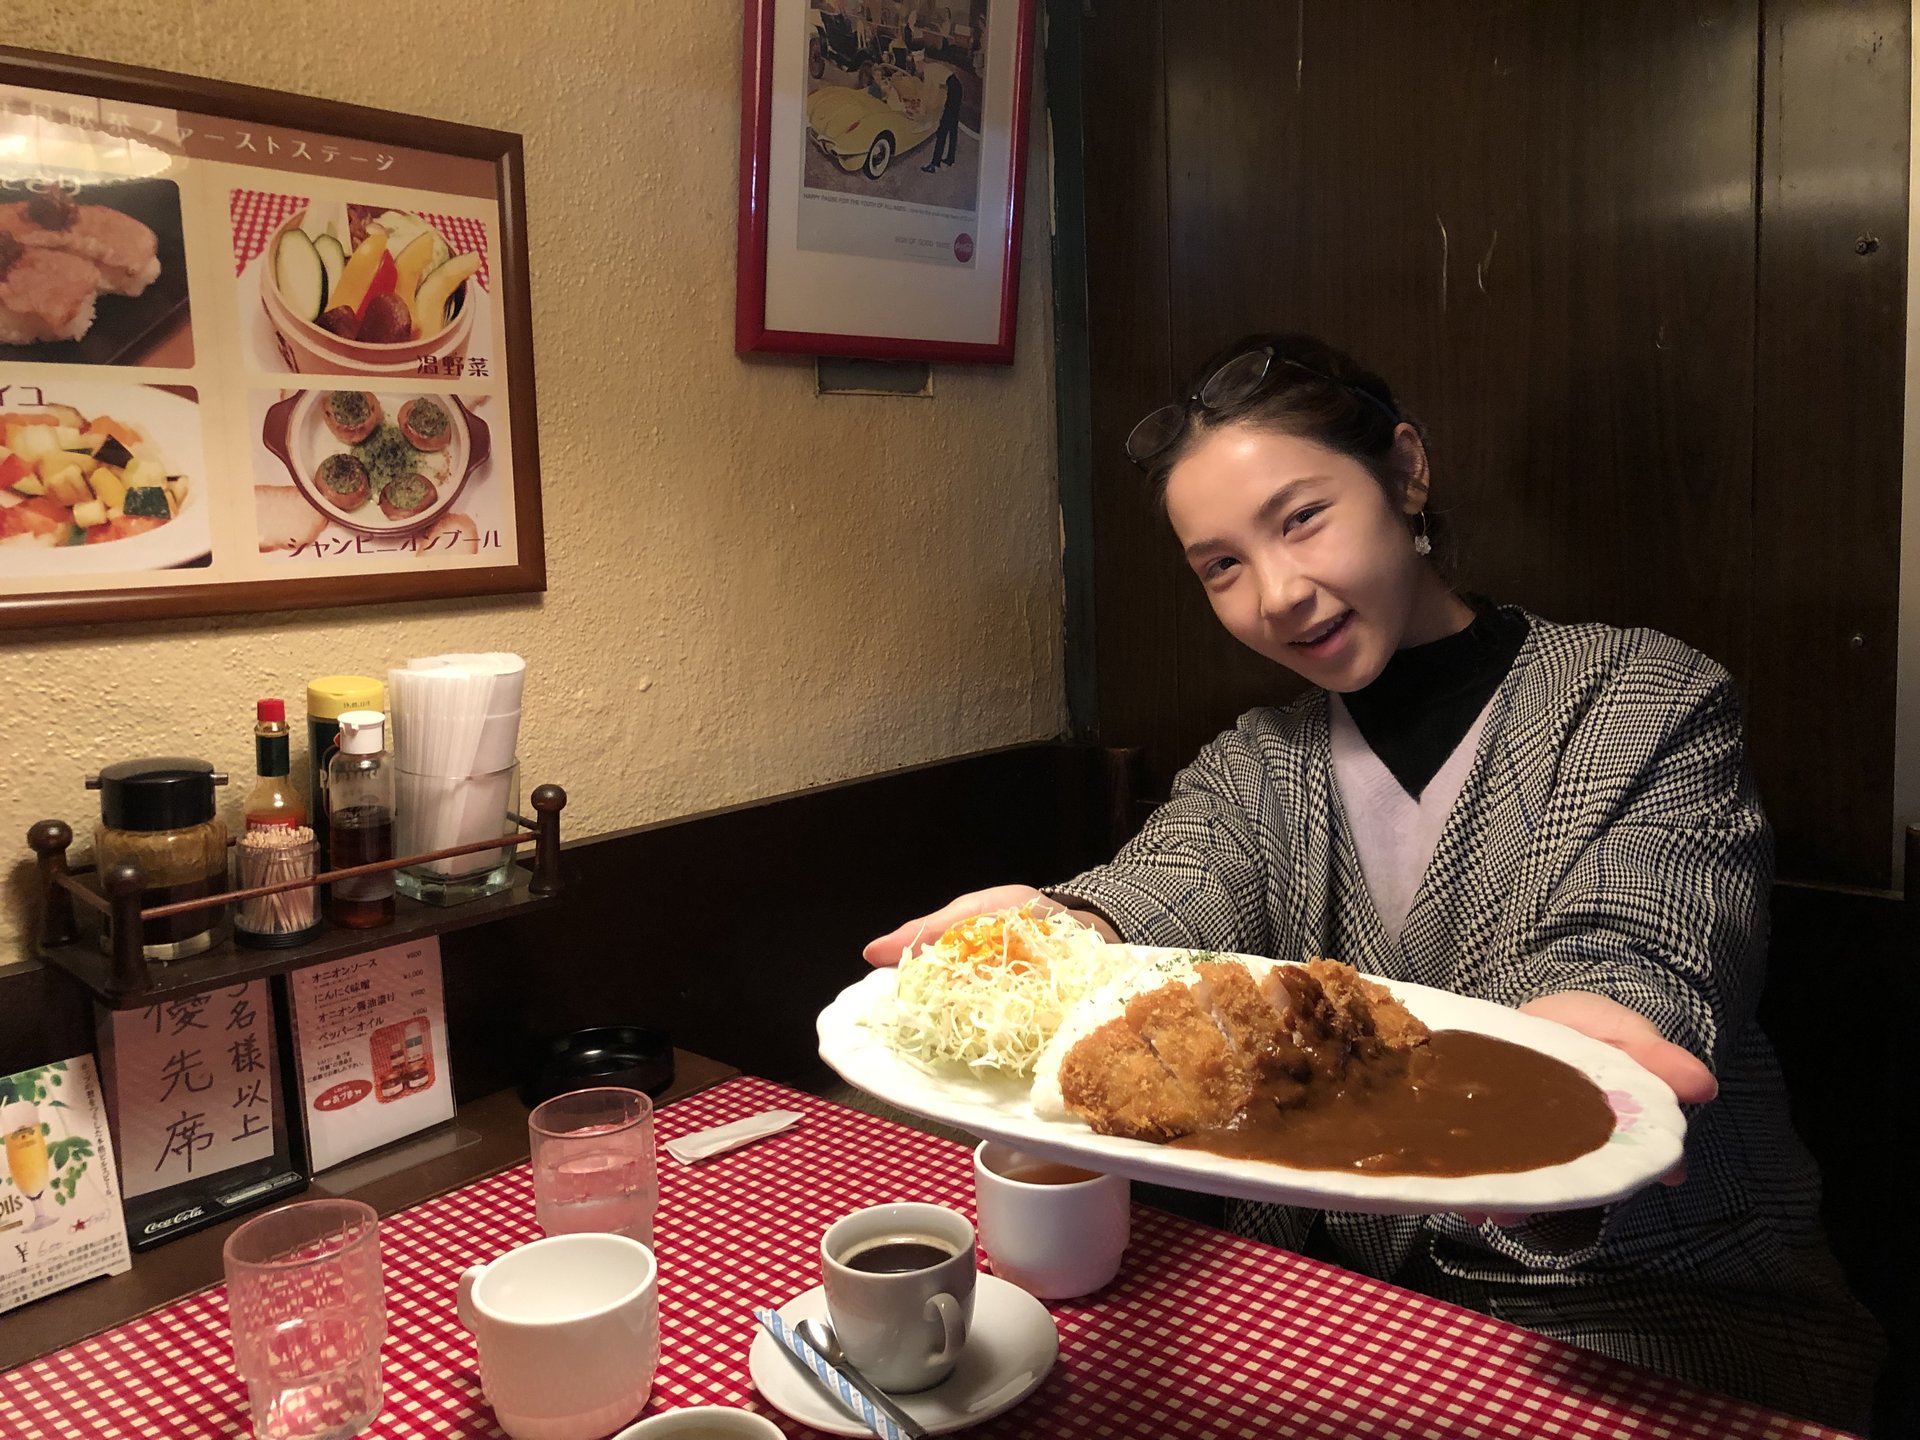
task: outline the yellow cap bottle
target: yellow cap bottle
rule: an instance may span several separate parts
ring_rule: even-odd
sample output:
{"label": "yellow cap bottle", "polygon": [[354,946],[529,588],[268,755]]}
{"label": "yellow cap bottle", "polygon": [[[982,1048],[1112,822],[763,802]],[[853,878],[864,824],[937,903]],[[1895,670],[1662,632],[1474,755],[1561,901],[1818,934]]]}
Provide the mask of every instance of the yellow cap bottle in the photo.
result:
{"label": "yellow cap bottle", "polygon": [[327,765],[337,745],[338,719],[343,713],[355,710],[386,710],[386,687],[380,679],[360,675],[331,675],[314,678],[307,687],[306,703],[310,769],[311,825],[319,845],[319,863],[322,870],[331,867],[328,845],[327,808],[324,788]]}

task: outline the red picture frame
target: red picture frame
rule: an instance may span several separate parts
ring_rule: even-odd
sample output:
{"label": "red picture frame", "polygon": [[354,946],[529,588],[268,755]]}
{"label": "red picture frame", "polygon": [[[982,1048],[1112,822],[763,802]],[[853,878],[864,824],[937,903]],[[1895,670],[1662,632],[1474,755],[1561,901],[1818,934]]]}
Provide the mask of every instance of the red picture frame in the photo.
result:
{"label": "red picture frame", "polygon": [[881,359],[1010,364],[1014,355],[1023,184],[1035,29],[1035,0],[959,0],[937,5],[895,0],[747,0],[744,32],[735,346],[740,353],[777,352]]}

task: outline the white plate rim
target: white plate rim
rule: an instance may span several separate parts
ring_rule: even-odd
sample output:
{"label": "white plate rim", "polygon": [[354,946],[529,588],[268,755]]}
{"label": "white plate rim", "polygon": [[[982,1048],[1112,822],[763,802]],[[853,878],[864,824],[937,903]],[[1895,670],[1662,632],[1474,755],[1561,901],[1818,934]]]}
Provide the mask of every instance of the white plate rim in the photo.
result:
{"label": "white plate rim", "polygon": [[[140,427],[150,442],[164,449],[169,472],[188,476],[187,504],[169,524],[127,539],[96,545],[53,548],[37,546],[0,546],[0,588],[9,580],[84,575],[136,575],[165,571],[211,553],[211,529],[207,498],[208,480],[200,443],[199,400],[171,393],[156,385],[76,381],[34,386],[48,399],[38,406],[0,403],[0,412],[26,413],[58,403],[73,406],[91,419],[117,408],[130,412],[116,416]],[[147,410],[150,405],[174,413],[159,420],[167,436],[156,434],[152,417],[131,412]],[[130,408],[123,402],[129,391],[143,392]],[[102,396],[89,406],[75,402],[90,393]],[[190,418],[173,408],[187,407]],[[105,399],[108,394],[120,396],[120,400]]]}
{"label": "white plate rim", "polygon": [[[1667,1173],[1682,1157],[1686,1122],[1670,1088],[1623,1052],[1556,1023],[1452,992],[1372,975],[1432,1028],[1470,1030],[1519,1043],[1572,1064],[1606,1093],[1617,1117],[1613,1138],[1593,1151],[1562,1164],[1525,1171],[1451,1177],[1395,1176],[1307,1170],[1096,1134],[1083,1123],[1043,1120],[1030,1107],[1028,1082],[1009,1077],[974,1077],[962,1065],[933,1069],[896,1054],[868,1020],[893,991],[898,973],[891,967],[874,970],[843,990],[818,1016],[819,1054],[848,1083],[906,1111],[1051,1158],[1139,1180],[1239,1199],[1371,1213],[1421,1214],[1475,1211],[1538,1213],[1591,1207],[1624,1198]],[[1142,961],[1194,953],[1180,949],[1128,946]]]}
{"label": "white plate rim", "polygon": [[[750,1377],[765,1402],[797,1423],[830,1434],[852,1437],[869,1436],[868,1427],[845,1413],[799,1372],[798,1364],[762,1326],[756,1326],[748,1357]],[[1058,1325],[1042,1302],[992,1273],[980,1271],[977,1278],[975,1326],[980,1324],[979,1308],[984,1297],[993,1296],[991,1304],[1039,1313],[1052,1335],[1052,1349],[1044,1364],[1035,1369],[1031,1383],[975,1414],[941,1420],[930,1404],[952,1381],[917,1394],[889,1396],[934,1436],[952,1433],[991,1421],[1025,1401],[1045,1382],[1058,1360]],[[816,1284],[774,1308],[789,1323],[826,1316],[824,1287]],[[804,1395],[819,1408],[797,1414],[793,1396]],[[769,1386],[765,1377],[776,1373],[791,1385]]]}

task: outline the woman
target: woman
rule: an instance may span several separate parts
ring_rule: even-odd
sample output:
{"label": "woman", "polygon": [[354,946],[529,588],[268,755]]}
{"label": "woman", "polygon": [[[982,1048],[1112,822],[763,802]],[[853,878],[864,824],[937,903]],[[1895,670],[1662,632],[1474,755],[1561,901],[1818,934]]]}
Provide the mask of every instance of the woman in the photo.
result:
{"label": "woman", "polygon": [[1754,1015],[1763,974],[1772,839],[1746,769],[1737,695],[1723,668],[1659,632],[1554,623],[1457,595],[1435,562],[1429,463],[1421,432],[1382,381],[1339,352],[1304,337],[1255,337],[1229,350],[1186,399],[1150,414],[1128,438],[1216,615],[1235,638],[1317,686],[1292,706],[1249,711],[1178,776],[1171,797],[1112,861],[1043,892],[1019,885],[975,892],[870,944],[866,958],[881,965],[962,917],[1046,896],[1114,940],[1291,958],[1329,954],[1367,971],[1517,1007],[1617,1045],[1669,1083],[1691,1110],[1686,1165],[1658,1186],[1602,1209],[1546,1216],[1372,1216],[1231,1203],[1234,1227],[1663,1373],[1799,1415],[1852,1426],[1865,1422],[1881,1341],[1828,1254],[1818,1226],[1818,1174],[1790,1129],[1779,1071]]}

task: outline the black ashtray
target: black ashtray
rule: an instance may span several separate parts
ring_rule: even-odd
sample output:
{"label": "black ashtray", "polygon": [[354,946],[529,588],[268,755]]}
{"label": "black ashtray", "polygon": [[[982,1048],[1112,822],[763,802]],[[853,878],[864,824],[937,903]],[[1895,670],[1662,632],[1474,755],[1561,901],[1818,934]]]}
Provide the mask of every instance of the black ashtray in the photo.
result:
{"label": "black ashtray", "polygon": [[604,1086],[616,1086],[638,1090],[656,1098],[669,1088],[674,1078],[673,1052],[669,1040],[659,1032],[635,1026],[614,1025],[585,1029],[548,1040],[535,1048],[520,1090],[521,1098],[530,1108],[551,1097],[574,1090]]}

